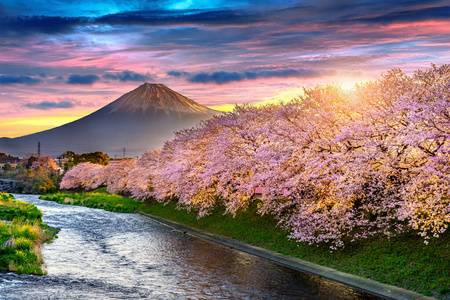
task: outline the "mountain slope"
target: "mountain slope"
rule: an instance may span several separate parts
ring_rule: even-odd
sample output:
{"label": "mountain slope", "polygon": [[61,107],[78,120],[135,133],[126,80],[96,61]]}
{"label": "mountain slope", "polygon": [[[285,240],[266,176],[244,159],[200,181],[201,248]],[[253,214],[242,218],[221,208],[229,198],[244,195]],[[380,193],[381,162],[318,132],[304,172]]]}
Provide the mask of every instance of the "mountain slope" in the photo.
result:
{"label": "mountain slope", "polygon": [[126,156],[131,157],[137,156],[149,150],[160,148],[166,140],[174,138],[173,132],[192,126],[220,112],[207,108],[161,84],[153,84],[145,83],[134,90],[123,95],[113,102],[87,116],[73,122],[48,130],[12,139],[6,138],[0,138],[0,152],[21,156],[37,152],[37,145],[40,141],[42,154],[56,156],[68,150],[80,153],[99,151],[105,152],[112,156],[122,157],[124,148],[126,148]]}
{"label": "mountain slope", "polygon": [[152,111],[161,110],[167,113],[183,113],[206,114],[212,110],[174,91],[162,84],[153,84],[145,83],[136,89],[122,96],[106,107],[114,111],[137,113],[141,112],[145,114],[148,111]]}

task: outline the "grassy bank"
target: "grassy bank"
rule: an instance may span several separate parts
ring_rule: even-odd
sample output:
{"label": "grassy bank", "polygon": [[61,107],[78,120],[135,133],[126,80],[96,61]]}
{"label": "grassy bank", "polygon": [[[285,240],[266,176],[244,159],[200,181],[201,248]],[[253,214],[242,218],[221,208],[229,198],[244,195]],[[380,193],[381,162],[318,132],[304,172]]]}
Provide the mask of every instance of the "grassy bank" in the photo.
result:
{"label": "grassy bank", "polygon": [[388,240],[384,238],[374,238],[349,245],[342,250],[331,252],[326,245],[320,247],[297,243],[288,239],[286,232],[276,227],[276,221],[269,216],[261,216],[256,213],[256,205],[244,212],[239,213],[235,218],[229,215],[224,215],[224,209],[217,209],[209,216],[198,219],[196,213],[176,209],[175,202],[164,205],[154,202],[141,203],[128,198],[107,194],[103,188],[95,192],[87,193],[61,193],[46,195],[41,198],[67,204],[82,205],[120,212],[130,212],[141,211],[225,236],[325,266],[331,267],[341,271],[354,274],[411,290],[427,295],[431,295],[441,299],[450,299],[450,235],[448,231],[438,239],[432,239],[428,245],[424,244],[422,239],[416,234],[404,234]]}
{"label": "grassy bank", "polygon": [[56,235],[54,230],[49,229],[47,225],[41,221],[42,213],[36,206],[20,201],[16,201],[12,195],[0,192],[0,270],[13,271],[19,273],[42,275],[45,273],[41,266],[43,262],[40,251],[42,243],[51,241]]}

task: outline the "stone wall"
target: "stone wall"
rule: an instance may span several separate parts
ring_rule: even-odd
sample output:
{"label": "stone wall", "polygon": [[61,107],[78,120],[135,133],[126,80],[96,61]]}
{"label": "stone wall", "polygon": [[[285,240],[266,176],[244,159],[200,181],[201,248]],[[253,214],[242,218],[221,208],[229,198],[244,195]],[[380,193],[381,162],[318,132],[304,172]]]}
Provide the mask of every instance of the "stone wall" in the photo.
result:
{"label": "stone wall", "polygon": [[5,192],[13,192],[15,189],[15,183],[17,183],[13,180],[0,179],[0,191]]}

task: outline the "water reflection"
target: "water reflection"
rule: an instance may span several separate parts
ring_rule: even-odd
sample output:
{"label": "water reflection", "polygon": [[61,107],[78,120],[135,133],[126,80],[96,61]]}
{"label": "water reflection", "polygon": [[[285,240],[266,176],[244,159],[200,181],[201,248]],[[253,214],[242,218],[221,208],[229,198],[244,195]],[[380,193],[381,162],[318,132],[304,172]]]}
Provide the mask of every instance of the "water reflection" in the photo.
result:
{"label": "water reflection", "polygon": [[41,277],[8,273],[0,273],[0,299],[170,299],[380,299],[339,284],[284,267],[259,258],[206,241],[186,236],[140,216],[132,214],[118,214],[90,208],[60,205],[56,203],[39,200],[37,196],[16,194],[16,198],[36,204],[44,213],[44,220],[52,226],[61,228],[58,239],[44,247],[43,253],[49,275]]}

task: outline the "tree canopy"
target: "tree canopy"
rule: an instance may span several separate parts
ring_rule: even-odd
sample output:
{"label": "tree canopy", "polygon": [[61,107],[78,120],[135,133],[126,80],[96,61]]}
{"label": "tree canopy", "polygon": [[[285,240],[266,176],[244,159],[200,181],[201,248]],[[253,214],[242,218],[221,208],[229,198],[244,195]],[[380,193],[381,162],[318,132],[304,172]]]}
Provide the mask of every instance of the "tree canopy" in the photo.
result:
{"label": "tree canopy", "polygon": [[93,152],[89,153],[78,154],[72,151],[67,151],[58,156],[58,159],[66,159],[65,166],[64,164],[65,170],[67,170],[75,165],[82,163],[89,163],[103,165],[108,165],[110,158],[107,154],[100,151]]}

